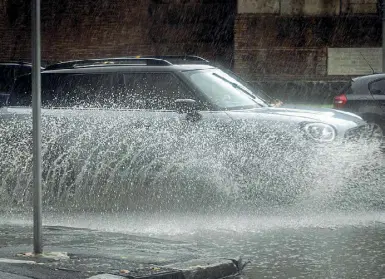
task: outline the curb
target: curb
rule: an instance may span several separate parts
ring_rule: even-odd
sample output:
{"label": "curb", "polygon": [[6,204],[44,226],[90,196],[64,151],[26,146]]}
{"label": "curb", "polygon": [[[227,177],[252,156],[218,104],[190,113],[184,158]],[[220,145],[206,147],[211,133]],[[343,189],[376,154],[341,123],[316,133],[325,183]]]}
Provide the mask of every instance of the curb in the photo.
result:
{"label": "curb", "polygon": [[137,275],[132,275],[128,273],[120,274],[101,274],[90,277],[87,279],[120,279],[124,278],[137,279],[218,279],[226,277],[230,278],[237,275],[237,269],[233,263],[211,263],[204,265],[198,265],[187,267],[185,263],[183,268],[172,268],[178,266],[176,265],[165,271],[162,267],[159,268],[159,272],[157,273]]}
{"label": "curb", "polygon": [[217,279],[225,277],[228,277],[237,274],[237,270],[233,263],[221,263],[219,264],[213,264],[201,267],[193,267],[189,269],[185,270],[182,270],[185,279],[203,279],[201,278],[207,279],[205,278]]}

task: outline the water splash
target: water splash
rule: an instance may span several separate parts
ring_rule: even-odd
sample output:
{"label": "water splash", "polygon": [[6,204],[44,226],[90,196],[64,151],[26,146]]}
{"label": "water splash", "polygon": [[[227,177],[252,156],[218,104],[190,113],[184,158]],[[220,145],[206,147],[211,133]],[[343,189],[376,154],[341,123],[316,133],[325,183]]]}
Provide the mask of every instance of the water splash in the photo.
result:
{"label": "water splash", "polygon": [[[265,126],[247,121],[237,122],[238,126],[229,126],[215,118],[197,123],[186,122],[172,113],[154,113],[149,115],[144,112],[53,110],[45,111],[43,119],[43,158],[44,198],[45,207],[52,210],[87,211],[166,211],[231,212],[235,209],[241,211],[268,212],[275,208],[311,209],[316,211],[339,207],[357,206],[359,200],[366,206],[378,206],[383,194],[381,184],[383,165],[381,155],[369,146],[343,146],[333,146],[314,148],[300,138],[299,132],[293,126],[292,134],[282,133],[277,125]],[[11,115],[0,122],[1,137],[0,142],[0,200],[4,208],[17,209],[30,208],[32,179],[31,130],[31,121],[29,113],[22,117]]]}

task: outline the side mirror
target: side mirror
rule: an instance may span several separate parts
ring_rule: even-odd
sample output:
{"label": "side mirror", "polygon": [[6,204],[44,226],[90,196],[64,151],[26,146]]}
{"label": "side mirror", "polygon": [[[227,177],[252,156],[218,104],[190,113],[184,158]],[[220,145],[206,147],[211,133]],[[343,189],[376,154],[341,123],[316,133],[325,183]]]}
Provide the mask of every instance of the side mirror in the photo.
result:
{"label": "side mirror", "polygon": [[191,99],[177,99],[176,101],[175,99],[176,108],[177,112],[181,114],[185,113],[190,114],[195,114],[197,110],[197,105],[195,100]]}
{"label": "side mirror", "polygon": [[177,99],[176,101],[175,99],[176,108],[177,112],[181,114],[185,113],[187,114],[186,117],[187,120],[193,122],[200,120],[202,117],[202,115],[198,113],[197,108],[197,104],[195,100],[189,99]]}
{"label": "side mirror", "polygon": [[10,94],[0,93],[0,108],[6,106],[8,101],[9,95]]}

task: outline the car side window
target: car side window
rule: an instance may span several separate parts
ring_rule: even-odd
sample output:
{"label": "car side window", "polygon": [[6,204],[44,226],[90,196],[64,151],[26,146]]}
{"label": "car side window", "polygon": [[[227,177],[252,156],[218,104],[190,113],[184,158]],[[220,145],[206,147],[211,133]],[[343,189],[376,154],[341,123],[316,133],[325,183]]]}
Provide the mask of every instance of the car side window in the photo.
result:
{"label": "car side window", "polygon": [[385,95],[385,79],[380,79],[382,80],[377,80],[369,84],[369,89],[372,94],[377,95]]}
{"label": "car side window", "polygon": [[112,73],[105,74],[82,74],[58,75],[54,78],[48,79],[45,84],[44,88],[45,92],[50,90],[51,94],[43,94],[46,96],[45,101],[45,106],[62,107],[71,107],[75,106],[90,107],[108,107],[112,105],[113,101],[112,95],[113,95],[117,81],[117,75]]}
{"label": "car side window", "polygon": [[[42,74],[42,107],[71,107],[75,106],[90,107],[99,107],[110,106],[113,100],[112,96],[114,92],[117,81],[117,74]],[[10,98],[9,103],[12,106],[31,106],[32,99],[31,86],[31,75],[21,77],[17,80]]]}
{"label": "car side window", "polygon": [[[99,108],[103,107],[135,109],[170,110],[176,110],[175,100],[193,98],[193,95],[189,92],[178,78],[170,73],[127,73],[123,74],[111,73],[103,74],[42,74],[42,103],[43,107],[71,107],[78,106],[88,108],[96,107]],[[31,106],[32,97],[31,88],[31,75],[19,78],[12,93],[9,104],[12,106]]]}
{"label": "car side window", "polygon": [[180,99],[191,99],[193,96],[176,76],[171,73],[123,73],[123,82],[121,90],[119,92],[119,103],[125,104],[126,108],[139,109],[164,110],[176,110],[175,100]]}

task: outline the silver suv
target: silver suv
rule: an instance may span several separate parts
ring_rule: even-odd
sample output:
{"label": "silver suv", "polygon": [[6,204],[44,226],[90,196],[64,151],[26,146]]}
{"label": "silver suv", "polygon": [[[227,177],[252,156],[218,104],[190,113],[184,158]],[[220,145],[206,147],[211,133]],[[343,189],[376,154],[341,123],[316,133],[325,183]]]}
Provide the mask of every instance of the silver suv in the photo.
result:
{"label": "silver suv", "polygon": [[[307,138],[315,142],[333,142],[337,140],[343,140],[350,133],[365,125],[364,121],[358,116],[351,113],[340,112],[335,110],[294,109],[273,107],[266,101],[259,96],[265,95],[252,88],[246,83],[230,72],[222,70],[209,64],[206,60],[196,57],[163,56],[159,57],[124,58],[86,60],[65,62],[49,66],[42,72],[42,104],[44,109],[69,109],[81,111],[89,109],[123,110],[134,119],[146,112],[147,118],[155,121],[156,117],[151,117],[163,112],[171,117],[185,117],[186,120],[203,122],[214,117],[237,126],[239,121],[251,121],[255,123],[266,123],[266,127],[281,129],[293,125]],[[14,113],[27,112],[19,107],[31,107],[31,89],[30,74],[18,79],[9,100],[9,111]]]}
{"label": "silver suv", "polygon": [[[282,200],[291,200],[313,183],[324,169],[320,164],[338,166],[342,149],[351,146],[347,141],[356,141],[365,131],[366,123],[356,114],[329,109],[294,109],[274,107],[260,97],[262,93],[254,89],[229,71],[222,70],[197,57],[171,57],[124,58],[72,61],[48,66],[42,73],[42,135],[43,175],[47,202],[61,202],[66,205],[73,201],[73,207],[121,206],[138,209],[149,208],[189,207],[196,208],[197,203],[204,209],[210,208],[217,196],[226,200],[238,195],[244,205],[243,195],[254,203],[256,197],[266,197],[280,204]],[[31,75],[25,75],[17,80],[7,105],[0,109],[0,175],[3,185],[9,188],[4,202],[13,201],[20,203],[30,200],[31,164]],[[353,154],[356,161],[360,149],[355,148]],[[112,202],[106,203],[101,197],[109,196]],[[333,152],[323,152],[331,148]]]}

